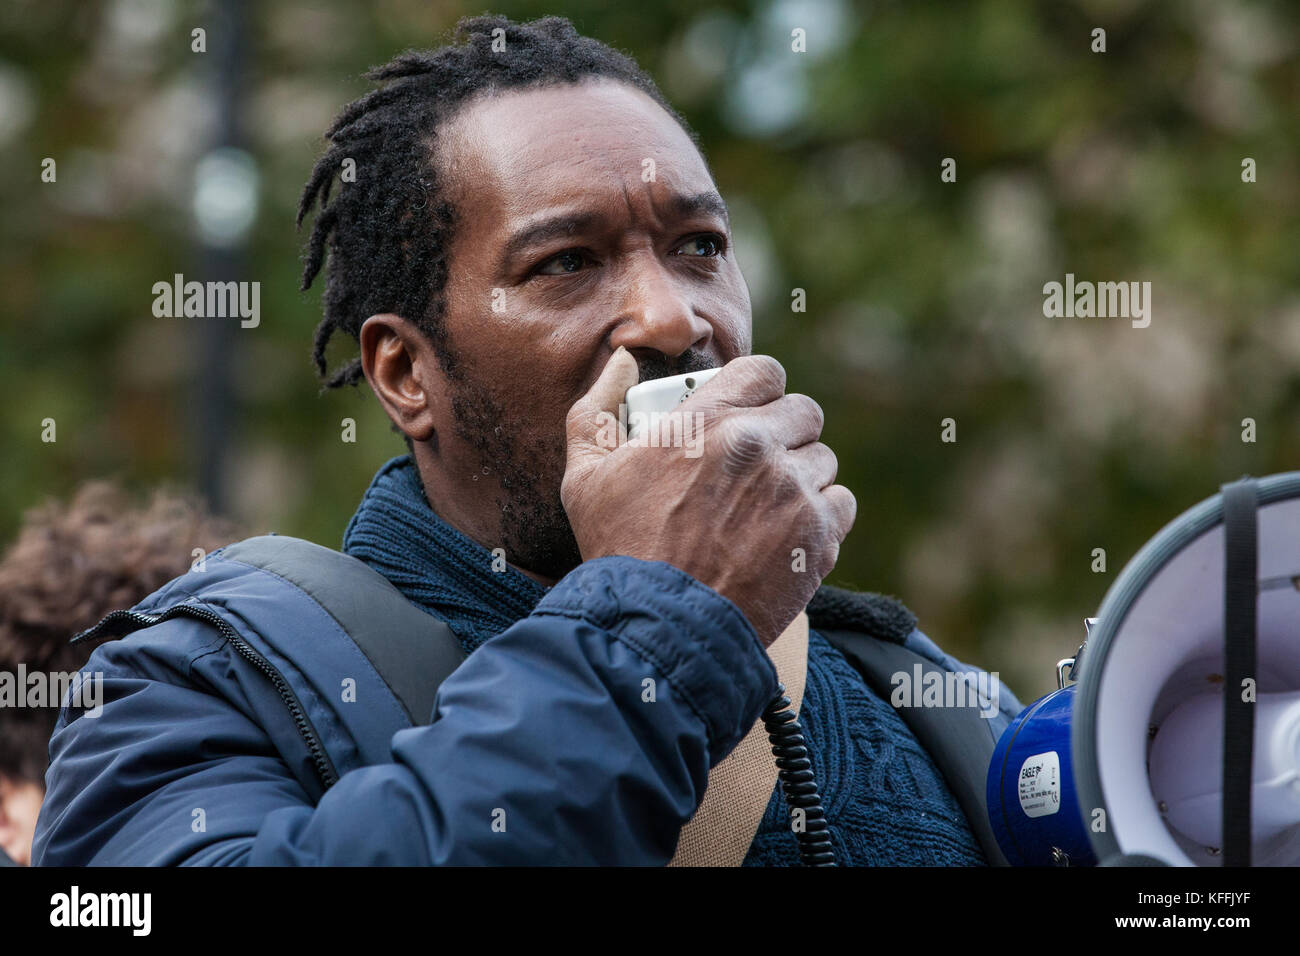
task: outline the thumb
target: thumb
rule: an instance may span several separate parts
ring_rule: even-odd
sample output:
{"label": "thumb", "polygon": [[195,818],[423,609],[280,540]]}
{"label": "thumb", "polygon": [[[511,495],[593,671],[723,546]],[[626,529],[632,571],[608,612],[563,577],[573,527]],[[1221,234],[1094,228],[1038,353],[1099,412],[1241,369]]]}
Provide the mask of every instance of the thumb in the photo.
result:
{"label": "thumb", "polygon": [[625,429],[619,421],[619,408],[628,389],[638,383],[639,371],[636,359],[621,345],[611,357],[600,375],[588,391],[570,409],[566,421],[569,464],[574,464],[576,458],[607,455],[626,439]]}

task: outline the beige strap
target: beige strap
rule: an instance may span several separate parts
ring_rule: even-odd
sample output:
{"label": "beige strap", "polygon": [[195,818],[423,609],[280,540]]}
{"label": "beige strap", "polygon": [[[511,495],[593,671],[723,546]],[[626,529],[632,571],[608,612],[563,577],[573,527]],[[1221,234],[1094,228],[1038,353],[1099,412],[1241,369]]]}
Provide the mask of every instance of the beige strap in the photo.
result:
{"label": "beige strap", "polygon": [[[704,799],[692,819],[682,828],[677,849],[669,866],[739,866],[745,858],[777,782],[777,771],[768,736],[760,718],[733,751],[710,771]],[[767,650],[795,713],[799,712],[806,679],[808,637],[808,618],[802,611]]]}

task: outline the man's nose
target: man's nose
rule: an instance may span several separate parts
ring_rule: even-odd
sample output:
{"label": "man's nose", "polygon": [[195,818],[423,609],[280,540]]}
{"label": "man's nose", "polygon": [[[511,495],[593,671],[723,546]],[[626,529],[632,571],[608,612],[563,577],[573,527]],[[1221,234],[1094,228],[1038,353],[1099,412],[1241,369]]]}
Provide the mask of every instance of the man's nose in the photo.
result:
{"label": "man's nose", "polygon": [[703,349],[712,338],[713,329],[710,323],[697,315],[685,291],[669,272],[669,267],[660,262],[638,263],[631,279],[618,322],[610,338],[611,350],[623,346],[636,355],[650,350],[673,358],[692,348]]}

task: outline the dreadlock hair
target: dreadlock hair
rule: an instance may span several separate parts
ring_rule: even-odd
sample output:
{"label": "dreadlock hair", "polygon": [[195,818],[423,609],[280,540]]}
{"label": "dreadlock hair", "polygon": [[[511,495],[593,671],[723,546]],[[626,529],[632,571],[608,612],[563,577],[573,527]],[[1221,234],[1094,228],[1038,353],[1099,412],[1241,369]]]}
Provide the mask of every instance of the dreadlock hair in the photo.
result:
{"label": "dreadlock hair", "polygon": [[[298,226],[317,201],[321,205],[307,244],[301,290],[306,292],[322,267],[328,243],[329,263],[322,318],[315,331],[312,358],[325,388],[357,384],[363,376],[360,358],[355,358],[328,374],[324,352],[333,334],[340,329],[357,341],[361,326],[370,315],[389,312],[413,321],[436,346],[440,362],[449,372],[455,369],[442,322],[449,250],[457,215],[446,197],[444,177],[436,165],[433,146],[440,127],[476,94],[577,83],[586,78],[603,77],[621,81],[649,95],[675,119],[698,148],[698,136],[665,99],[652,79],[629,57],[596,40],[580,35],[568,19],[552,15],[520,25],[502,16],[486,15],[460,19],[455,30],[456,43],[429,51],[411,50],[368,72],[367,78],[383,85],[345,107],[324,135],[331,145],[316,164],[302,194],[297,213]],[[332,183],[348,158],[355,163],[355,181],[341,181],[338,195],[330,202]]]}

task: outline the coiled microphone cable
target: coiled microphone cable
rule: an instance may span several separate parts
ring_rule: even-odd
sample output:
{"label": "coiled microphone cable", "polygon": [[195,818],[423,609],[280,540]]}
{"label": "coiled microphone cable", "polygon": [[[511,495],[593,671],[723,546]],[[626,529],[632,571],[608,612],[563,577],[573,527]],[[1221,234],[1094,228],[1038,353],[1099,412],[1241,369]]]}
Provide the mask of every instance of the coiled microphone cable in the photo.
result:
{"label": "coiled microphone cable", "polygon": [[827,820],[822,805],[817,783],[801,725],[793,712],[783,684],[778,684],[777,694],[763,712],[762,719],[771,744],[782,788],[791,811],[800,809],[804,812],[803,828],[794,830],[801,861],[806,866],[836,866]]}

